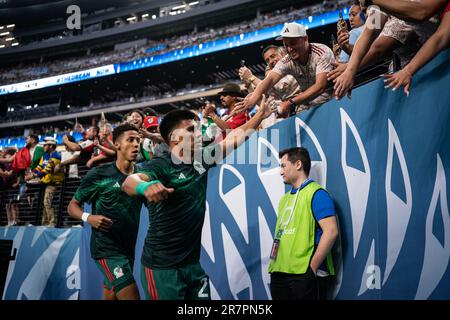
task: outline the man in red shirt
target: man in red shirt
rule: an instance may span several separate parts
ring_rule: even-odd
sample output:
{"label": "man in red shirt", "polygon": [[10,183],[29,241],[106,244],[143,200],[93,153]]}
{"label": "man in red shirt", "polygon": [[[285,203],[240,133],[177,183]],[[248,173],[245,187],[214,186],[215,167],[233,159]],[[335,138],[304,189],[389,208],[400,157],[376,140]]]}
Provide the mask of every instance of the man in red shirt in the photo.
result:
{"label": "man in red shirt", "polygon": [[214,106],[210,104],[206,106],[204,112],[204,116],[210,117],[218,127],[224,131],[237,128],[241,126],[247,122],[250,118],[247,111],[241,113],[231,117],[229,116],[235,108],[237,102],[239,102],[239,98],[245,97],[241,90],[240,86],[234,83],[226,83],[222,91],[218,93],[223,106],[228,109],[227,110],[223,118],[221,118],[214,112],[215,110]]}

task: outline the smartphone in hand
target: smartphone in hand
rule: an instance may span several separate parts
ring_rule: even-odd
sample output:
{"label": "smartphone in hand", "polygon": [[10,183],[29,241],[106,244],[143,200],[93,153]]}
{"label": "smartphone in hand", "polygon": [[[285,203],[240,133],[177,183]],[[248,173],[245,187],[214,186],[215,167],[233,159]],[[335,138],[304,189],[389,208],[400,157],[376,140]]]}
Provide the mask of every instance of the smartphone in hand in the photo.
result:
{"label": "smartphone in hand", "polygon": [[342,11],[339,11],[339,18],[337,23],[337,27],[338,31],[345,28],[346,30],[347,26],[346,23],[343,17]]}

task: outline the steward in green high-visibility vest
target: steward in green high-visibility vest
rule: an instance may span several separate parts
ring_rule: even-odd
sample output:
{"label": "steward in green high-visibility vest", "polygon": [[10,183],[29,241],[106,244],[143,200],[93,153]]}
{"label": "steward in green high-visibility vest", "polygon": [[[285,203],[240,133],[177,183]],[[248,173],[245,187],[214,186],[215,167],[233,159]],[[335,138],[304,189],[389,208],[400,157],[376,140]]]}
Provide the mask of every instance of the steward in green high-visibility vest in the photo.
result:
{"label": "steward in green high-visibility vest", "polygon": [[278,217],[275,230],[275,237],[270,256],[269,272],[271,276],[271,292],[273,300],[302,299],[318,299],[319,295],[317,277],[321,277],[335,274],[332,258],[330,253],[338,234],[338,228],[333,201],[326,190],[308,177],[311,166],[309,154],[305,148],[290,148],[280,152],[281,166],[280,174],[286,184],[292,185],[292,190],[288,192],[281,198],[278,209]]}

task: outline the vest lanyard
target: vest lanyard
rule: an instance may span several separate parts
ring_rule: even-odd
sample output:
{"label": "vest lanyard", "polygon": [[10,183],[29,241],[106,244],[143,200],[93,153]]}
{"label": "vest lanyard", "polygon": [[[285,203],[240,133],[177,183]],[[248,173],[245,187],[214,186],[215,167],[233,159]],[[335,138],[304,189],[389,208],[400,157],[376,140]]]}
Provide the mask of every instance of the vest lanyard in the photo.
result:
{"label": "vest lanyard", "polygon": [[[296,193],[296,195],[293,206],[292,206],[290,214],[288,219],[287,222],[283,223],[284,218],[285,214],[285,210],[280,220],[280,226],[276,236],[277,239],[281,239],[282,236],[284,232],[284,230],[289,224],[293,216],[298,199],[300,192],[303,188],[304,187],[300,186]],[[305,186],[312,180],[308,179],[301,185]]]}

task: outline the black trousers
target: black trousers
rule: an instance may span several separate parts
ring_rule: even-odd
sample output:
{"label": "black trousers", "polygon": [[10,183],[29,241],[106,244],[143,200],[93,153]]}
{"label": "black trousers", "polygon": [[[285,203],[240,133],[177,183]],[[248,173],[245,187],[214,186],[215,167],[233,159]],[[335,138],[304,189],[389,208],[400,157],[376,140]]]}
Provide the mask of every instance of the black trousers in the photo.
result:
{"label": "black trousers", "polygon": [[271,284],[270,284],[272,299],[275,300],[319,300],[318,281],[314,273],[310,267],[307,271],[305,274],[291,274],[275,272],[271,274]]}

